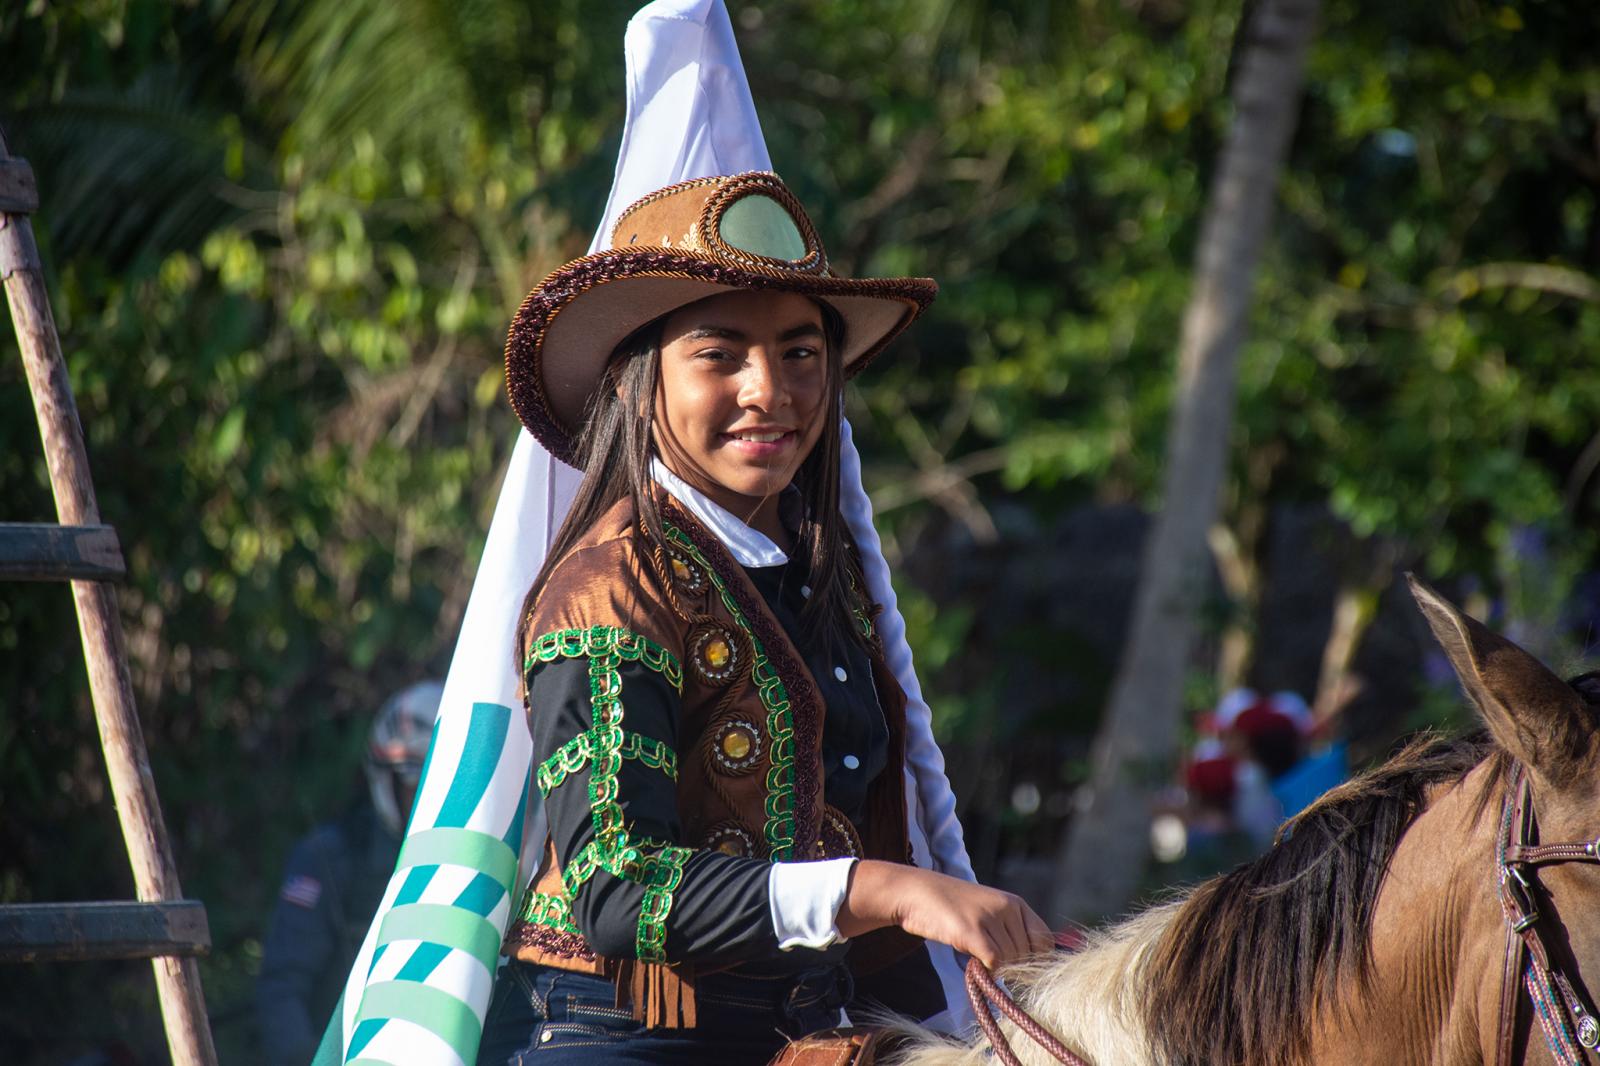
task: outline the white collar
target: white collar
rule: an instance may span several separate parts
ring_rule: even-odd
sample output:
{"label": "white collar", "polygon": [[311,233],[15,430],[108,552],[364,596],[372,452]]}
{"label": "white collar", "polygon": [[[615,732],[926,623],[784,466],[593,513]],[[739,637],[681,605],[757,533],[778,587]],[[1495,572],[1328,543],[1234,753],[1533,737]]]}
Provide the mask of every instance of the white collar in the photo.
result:
{"label": "white collar", "polygon": [[665,488],[723,543],[741,565],[749,567],[766,567],[786,564],[789,556],[768,537],[750,526],[668,469],[658,456],[651,459],[651,473],[654,480]]}

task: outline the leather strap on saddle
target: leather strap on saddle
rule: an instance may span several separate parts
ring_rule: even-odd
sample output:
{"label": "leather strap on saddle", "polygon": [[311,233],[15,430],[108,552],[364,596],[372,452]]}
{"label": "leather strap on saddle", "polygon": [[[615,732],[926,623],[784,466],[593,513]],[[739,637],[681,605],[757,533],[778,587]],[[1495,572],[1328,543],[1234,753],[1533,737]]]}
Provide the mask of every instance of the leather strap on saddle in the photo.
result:
{"label": "leather strap on saddle", "polygon": [[770,1066],[872,1066],[900,1044],[904,1038],[899,1032],[879,1026],[837,1028],[814,1033],[790,1043],[771,1060]]}

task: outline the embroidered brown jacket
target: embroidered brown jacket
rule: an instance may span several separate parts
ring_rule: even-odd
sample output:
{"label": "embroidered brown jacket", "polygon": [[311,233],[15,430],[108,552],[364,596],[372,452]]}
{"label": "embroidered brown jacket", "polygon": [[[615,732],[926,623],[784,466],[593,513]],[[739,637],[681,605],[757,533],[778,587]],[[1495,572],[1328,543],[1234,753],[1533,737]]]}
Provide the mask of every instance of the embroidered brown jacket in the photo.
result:
{"label": "embroidered brown jacket", "polygon": [[[908,861],[904,777],[904,695],[882,658],[865,601],[855,613],[868,647],[851,653],[865,666],[888,733],[887,756],[852,819],[826,803],[823,775],[824,698],[801,653],[752,581],[719,541],[669,497],[664,497],[665,545],[652,542],[626,499],[614,507],[552,571],[530,615],[524,672],[538,786],[551,819],[543,864],[507,936],[507,952],[526,961],[609,976],[649,1024],[693,1026],[693,973],[766,962],[779,954],[767,909],[768,863],[852,856]],[[865,976],[918,945],[906,935],[887,930],[857,939],[847,954],[852,969]],[[617,914],[638,915],[631,929],[618,924]]]}

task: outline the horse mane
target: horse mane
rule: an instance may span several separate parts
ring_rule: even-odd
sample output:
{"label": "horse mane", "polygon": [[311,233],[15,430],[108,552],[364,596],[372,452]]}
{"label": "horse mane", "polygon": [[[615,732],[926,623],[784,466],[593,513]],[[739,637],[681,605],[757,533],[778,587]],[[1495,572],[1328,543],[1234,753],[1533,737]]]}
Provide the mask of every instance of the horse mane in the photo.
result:
{"label": "horse mane", "polygon": [[1144,1019],[1156,1061],[1182,1066],[1218,1063],[1287,1066],[1307,1059],[1316,1008],[1337,1004],[1340,991],[1368,987],[1371,977],[1370,933],[1376,900],[1390,860],[1403,834],[1429,803],[1434,785],[1454,784],[1487,759],[1492,769],[1478,802],[1486,806],[1511,761],[1483,731],[1457,740],[1427,736],[1411,742],[1390,761],[1333,789],[1289,822],[1267,854],[1200,885],[1178,908],[1146,959]]}

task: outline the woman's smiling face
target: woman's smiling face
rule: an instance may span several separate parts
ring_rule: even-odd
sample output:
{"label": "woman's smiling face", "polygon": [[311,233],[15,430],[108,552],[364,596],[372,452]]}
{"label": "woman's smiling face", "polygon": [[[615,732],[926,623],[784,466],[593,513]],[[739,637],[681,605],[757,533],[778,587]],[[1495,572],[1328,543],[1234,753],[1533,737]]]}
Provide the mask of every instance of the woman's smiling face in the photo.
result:
{"label": "woman's smiling face", "polygon": [[664,320],[660,351],[660,383],[654,417],[657,446],[667,467],[746,522],[791,482],[822,432],[821,413],[828,388],[826,341],[821,309],[808,297],[790,293],[736,291],[709,297],[670,314]]}

